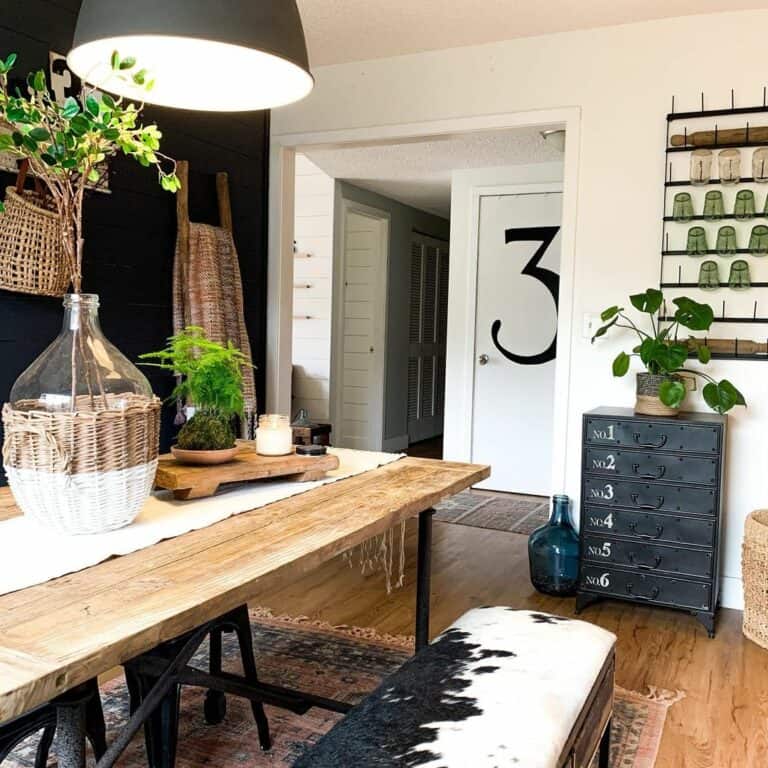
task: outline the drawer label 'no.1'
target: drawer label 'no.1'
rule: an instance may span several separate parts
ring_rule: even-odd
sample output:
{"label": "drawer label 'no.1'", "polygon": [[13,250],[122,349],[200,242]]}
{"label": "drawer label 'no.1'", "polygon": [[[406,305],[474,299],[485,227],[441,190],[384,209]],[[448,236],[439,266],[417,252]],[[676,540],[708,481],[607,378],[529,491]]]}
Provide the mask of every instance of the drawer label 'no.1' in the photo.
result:
{"label": "drawer label 'no.1'", "polygon": [[604,428],[593,428],[593,439],[598,440],[602,440],[615,441],[615,425],[612,424]]}

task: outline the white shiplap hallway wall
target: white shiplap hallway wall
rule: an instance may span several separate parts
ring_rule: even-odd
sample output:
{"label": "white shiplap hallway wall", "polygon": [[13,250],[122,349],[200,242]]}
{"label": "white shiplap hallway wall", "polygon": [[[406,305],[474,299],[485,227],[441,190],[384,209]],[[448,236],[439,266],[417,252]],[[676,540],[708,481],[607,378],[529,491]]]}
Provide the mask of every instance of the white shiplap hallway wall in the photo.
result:
{"label": "white shiplap hallway wall", "polygon": [[333,255],[334,197],[335,181],[303,155],[296,154],[295,228],[296,250],[294,265],[293,328],[293,392],[292,415],[300,408],[306,408],[313,420],[327,421],[329,417],[329,395],[331,336],[331,294]]}

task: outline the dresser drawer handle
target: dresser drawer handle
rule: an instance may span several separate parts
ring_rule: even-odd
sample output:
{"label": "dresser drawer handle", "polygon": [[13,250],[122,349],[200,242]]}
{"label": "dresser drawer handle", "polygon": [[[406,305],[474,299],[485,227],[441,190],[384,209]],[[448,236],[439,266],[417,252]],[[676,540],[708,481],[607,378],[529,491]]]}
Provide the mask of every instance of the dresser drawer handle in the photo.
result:
{"label": "dresser drawer handle", "polygon": [[632,465],[634,473],[643,479],[650,480],[658,480],[663,478],[666,472],[666,467],[661,465],[658,466],[657,469],[658,470],[656,474],[650,473],[639,474],[640,464],[634,464]]}
{"label": "dresser drawer handle", "polygon": [[639,537],[645,539],[656,539],[660,538],[664,530],[664,526],[660,524],[655,525],[656,534],[649,534],[643,533],[637,530],[637,521],[633,521],[629,523],[629,527],[632,532]]}
{"label": "dresser drawer handle", "polygon": [[657,496],[657,505],[647,504],[642,504],[638,503],[639,494],[631,494],[631,498],[633,503],[636,507],[640,509],[651,510],[656,510],[660,509],[663,505],[664,501],[664,496]]}
{"label": "dresser drawer handle", "polygon": [[660,442],[656,443],[640,443],[641,433],[634,433],[633,437],[635,442],[639,447],[646,448],[656,448],[656,449],[664,447],[666,444],[668,439],[667,435],[662,435]]}
{"label": "dresser drawer handle", "polygon": [[662,559],[660,555],[655,556],[653,565],[637,561],[635,553],[629,553],[629,559],[631,564],[639,569],[648,570],[652,570],[656,569],[660,566]]}
{"label": "dresser drawer handle", "polygon": [[658,597],[660,593],[660,589],[658,586],[654,586],[649,594],[644,595],[635,593],[634,590],[633,584],[630,583],[626,585],[626,592],[638,600],[654,600]]}

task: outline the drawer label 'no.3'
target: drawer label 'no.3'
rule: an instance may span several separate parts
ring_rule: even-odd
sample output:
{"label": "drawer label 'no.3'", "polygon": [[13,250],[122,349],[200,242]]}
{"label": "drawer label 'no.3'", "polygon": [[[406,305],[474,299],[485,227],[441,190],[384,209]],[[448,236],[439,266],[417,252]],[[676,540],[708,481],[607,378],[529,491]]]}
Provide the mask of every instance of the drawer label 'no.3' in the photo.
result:
{"label": "drawer label 'no.3'", "polygon": [[586,575],[585,580],[587,586],[606,588],[610,588],[610,573],[604,573],[598,576],[596,575]]}
{"label": "drawer label 'no.3'", "polygon": [[615,494],[613,484],[607,483],[600,488],[590,488],[590,497],[594,499],[608,500],[612,500]]}

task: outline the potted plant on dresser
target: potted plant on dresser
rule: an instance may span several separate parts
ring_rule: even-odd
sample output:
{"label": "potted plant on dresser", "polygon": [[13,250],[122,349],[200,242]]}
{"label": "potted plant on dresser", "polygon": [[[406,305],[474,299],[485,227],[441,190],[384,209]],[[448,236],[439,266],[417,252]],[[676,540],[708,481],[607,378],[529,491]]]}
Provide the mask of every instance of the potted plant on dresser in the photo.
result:
{"label": "potted plant on dresser", "polygon": [[612,362],[613,376],[624,377],[629,371],[632,359],[637,358],[646,370],[637,374],[635,413],[644,415],[675,416],[679,412],[687,393],[685,377],[700,377],[706,382],[701,394],[709,407],[718,413],[725,413],[737,405],[745,405],[745,399],[739,390],[727,379],[717,380],[704,371],[685,367],[690,354],[694,351],[700,363],[706,365],[711,361],[711,349],[693,338],[679,340],[681,329],[696,331],[708,331],[714,320],[714,313],[709,305],[697,302],[687,297],[678,297],[673,300],[676,310],[671,319],[665,323],[657,316],[665,301],[662,292],[652,288],[629,297],[630,302],[637,311],[647,315],[646,330],[637,325],[625,312],[625,308],[615,305],[601,312],[602,325],[592,338],[592,343],[614,329],[627,329],[637,336],[638,344],[629,352],[621,351]]}
{"label": "potted plant on dresser", "polygon": [[195,412],[184,424],[179,432],[177,444],[170,449],[179,462],[196,464],[220,464],[232,460],[237,452],[233,422],[236,417],[242,417],[244,408],[242,367],[249,364],[245,355],[230,342],[223,346],[208,339],[202,328],[190,326],[168,339],[168,345],[162,350],[141,355],[144,364],[161,368],[177,375],[179,380],[170,399],[189,404]]}
{"label": "potted plant on dresser", "polygon": [[[2,412],[4,428],[3,464],[14,497],[21,510],[47,527],[66,534],[100,533],[132,523],[151,490],[157,465],[160,405],[145,377],[103,336],[98,319],[98,295],[83,293],[83,206],[88,187],[99,185],[107,173],[106,160],[121,154],[155,170],[162,188],[173,193],[180,187],[173,161],[159,152],[161,134],[155,124],[142,124],[138,106],[84,85],[79,98],[69,97],[60,104],[50,92],[42,69],[27,76],[27,92],[9,88],[9,75],[17,57],[13,54],[0,61],[0,149],[22,159],[50,196],[62,253],[73,291],[64,297],[65,315],[61,333],[16,381]],[[123,58],[115,51],[111,58],[112,76],[121,81],[129,79],[137,86],[151,87],[151,77],[130,58]],[[13,232],[14,223],[22,220],[25,201],[9,195],[0,212]],[[34,239],[36,233],[27,231],[18,235]]]}

